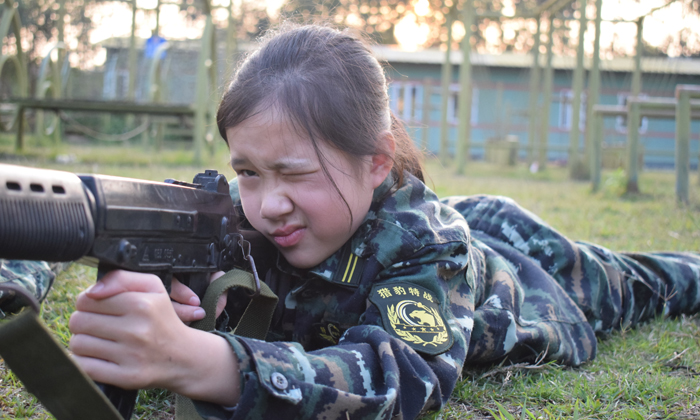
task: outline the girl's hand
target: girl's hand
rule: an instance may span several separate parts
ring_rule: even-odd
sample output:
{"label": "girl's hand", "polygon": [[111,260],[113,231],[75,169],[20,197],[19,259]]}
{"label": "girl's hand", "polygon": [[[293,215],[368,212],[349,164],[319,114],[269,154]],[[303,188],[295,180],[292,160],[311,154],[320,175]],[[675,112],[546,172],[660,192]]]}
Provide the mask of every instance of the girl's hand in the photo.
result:
{"label": "girl's hand", "polygon": [[[187,324],[205,318],[205,311],[200,307],[201,302],[198,296],[188,287],[178,281],[177,279],[173,278],[171,284],[171,291],[170,296],[174,309],[180,320]],[[222,313],[226,305],[227,299],[227,294],[223,293],[218,299],[216,307],[216,319]],[[223,270],[212,274],[210,278],[210,283],[223,275]]]}
{"label": "girl's hand", "polygon": [[182,339],[190,336],[190,331],[178,318],[166,290],[157,276],[118,270],[107,273],[100,281],[78,296],[75,313],[71,317],[69,326],[73,336],[70,342],[70,348],[81,367],[96,381],[115,384],[127,389],[156,387],[173,381],[171,365],[177,356]]}
{"label": "girl's hand", "polygon": [[128,389],[160,387],[194,398],[227,405],[236,405],[239,393],[239,376],[236,357],[226,340],[221,337],[187,327],[179,318],[163,285],[158,276],[117,270],[106,274],[98,283],[79,295],[76,304],[76,310],[71,317],[69,325],[73,335],[70,342],[70,348],[78,364],[95,380]]}

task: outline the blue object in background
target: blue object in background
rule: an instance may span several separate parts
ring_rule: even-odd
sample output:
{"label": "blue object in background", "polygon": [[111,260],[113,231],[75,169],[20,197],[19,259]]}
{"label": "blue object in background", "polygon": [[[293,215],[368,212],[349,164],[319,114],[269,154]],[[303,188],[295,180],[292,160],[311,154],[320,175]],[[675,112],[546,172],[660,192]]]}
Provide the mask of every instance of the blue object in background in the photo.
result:
{"label": "blue object in background", "polygon": [[[158,47],[162,44],[166,42],[166,40],[158,35],[155,35],[146,40],[144,54],[145,58],[153,58],[154,55]],[[164,58],[166,53],[165,51],[162,56]]]}

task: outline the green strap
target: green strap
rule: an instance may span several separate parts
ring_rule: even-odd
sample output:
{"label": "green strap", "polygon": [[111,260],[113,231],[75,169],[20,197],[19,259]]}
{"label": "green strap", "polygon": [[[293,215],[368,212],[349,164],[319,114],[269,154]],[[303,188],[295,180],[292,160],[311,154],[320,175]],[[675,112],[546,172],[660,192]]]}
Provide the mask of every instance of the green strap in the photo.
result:
{"label": "green strap", "polygon": [[[260,339],[265,339],[278,299],[266,283],[260,282],[260,295],[252,298],[233,333],[245,337]],[[254,276],[246,271],[235,269],[213,281],[207,289],[201,305],[205,309],[206,315],[204,319],[194,322],[190,326],[194,328],[206,331],[214,330],[216,317],[215,311],[218,298],[230,288],[237,287],[256,293],[256,286]]]}
{"label": "green strap", "polygon": [[12,321],[0,326],[0,353],[8,366],[22,382],[29,392],[35,395],[47,409],[58,420],[124,420],[107,398],[77,365],[71,359],[67,353],[52,337],[49,332],[38,319],[34,311],[25,310]]}
{"label": "green strap", "polygon": [[[258,295],[252,298],[233,332],[236,335],[263,340],[266,337],[278,299],[266,283],[260,282],[260,290]],[[216,314],[216,304],[221,294],[234,287],[239,287],[255,293],[257,289],[255,280],[252,274],[242,270],[235,269],[220,277],[210,284],[202,301],[202,306],[207,314],[204,319],[191,323],[191,327],[206,331],[210,331],[215,328]],[[191,400],[177,394],[176,407],[176,420],[198,420],[203,419],[197,412]]]}

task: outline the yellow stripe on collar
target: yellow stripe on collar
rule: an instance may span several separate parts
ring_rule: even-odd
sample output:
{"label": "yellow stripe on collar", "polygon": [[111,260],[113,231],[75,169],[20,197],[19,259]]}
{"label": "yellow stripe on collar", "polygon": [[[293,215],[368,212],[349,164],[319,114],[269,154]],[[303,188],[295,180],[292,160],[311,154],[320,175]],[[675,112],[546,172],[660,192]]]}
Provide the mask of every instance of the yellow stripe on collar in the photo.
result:
{"label": "yellow stripe on collar", "polygon": [[365,260],[358,257],[352,253],[349,246],[346,246],[342,254],[341,260],[339,261],[335,276],[333,278],[332,282],[352,286],[357,286],[362,276]]}

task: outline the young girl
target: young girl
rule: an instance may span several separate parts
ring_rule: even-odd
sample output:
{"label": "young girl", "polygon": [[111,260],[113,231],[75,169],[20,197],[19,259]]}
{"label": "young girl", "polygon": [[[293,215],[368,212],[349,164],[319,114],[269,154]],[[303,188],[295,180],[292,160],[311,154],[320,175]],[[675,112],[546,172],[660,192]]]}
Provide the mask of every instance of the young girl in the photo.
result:
{"label": "young girl", "polygon": [[[571,242],[510,200],[500,197],[461,197],[441,201],[424,185],[418,153],[401,125],[390,114],[384,71],[364,43],[349,33],[318,26],[288,27],[268,37],[242,65],[224,96],[218,112],[219,130],[230,148],[231,163],[238,176],[231,184],[231,193],[249,224],[275,245],[278,256],[266,280],[280,298],[266,342],[217,331],[209,333],[191,329],[182,322],[200,318],[198,300],[188,288],[173,285],[173,305],[158,277],[114,271],[79,297],[71,323],[71,350],[92,379],[126,388],[163,387],[192,398],[204,418],[414,418],[430,410],[439,410],[449,397],[465,363],[546,359],[576,366],[595,357],[597,332],[631,325],[660,313],[675,315],[700,309],[700,256],[688,254],[616,254],[595,245]],[[226,311],[234,321],[246,296],[230,292]]]}

